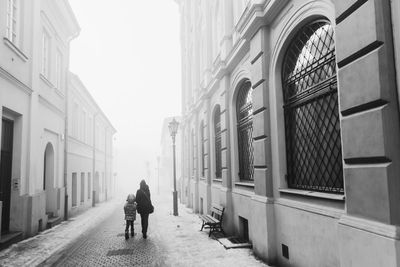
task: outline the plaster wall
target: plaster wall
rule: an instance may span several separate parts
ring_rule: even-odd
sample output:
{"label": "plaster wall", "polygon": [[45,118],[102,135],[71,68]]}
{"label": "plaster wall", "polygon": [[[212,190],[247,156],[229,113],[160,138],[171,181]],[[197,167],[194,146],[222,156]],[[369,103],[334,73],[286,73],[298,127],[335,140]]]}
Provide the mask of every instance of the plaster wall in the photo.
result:
{"label": "plaster wall", "polygon": [[[332,266],[340,266],[338,232],[338,218],[330,216],[326,216],[312,212],[308,212],[298,208],[291,207],[285,203],[275,205],[276,246],[277,256],[277,261],[280,266],[305,266],[309,267]],[[289,250],[289,259],[282,257],[282,244],[288,246]]]}
{"label": "plaster wall", "polygon": [[[209,195],[207,191],[208,191],[208,187],[205,181],[206,180],[200,180],[199,183],[199,194],[198,192],[199,202],[199,212],[204,214],[208,214],[209,212],[208,205],[209,207],[208,195]],[[200,199],[202,199],[202,203],[200,200]]]}

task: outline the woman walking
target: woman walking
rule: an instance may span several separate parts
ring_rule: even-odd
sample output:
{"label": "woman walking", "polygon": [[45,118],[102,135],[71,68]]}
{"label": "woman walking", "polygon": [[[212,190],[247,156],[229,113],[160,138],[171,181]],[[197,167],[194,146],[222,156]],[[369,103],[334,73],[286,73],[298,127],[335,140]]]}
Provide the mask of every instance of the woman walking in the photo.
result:
{"label": "woman walking", "polygon": [[154,208],[151,202],[149,186],[146,183],[143,179],[140,183],[140,188],[137,190],[136,195],[137,210],[141,217],[141,222],[143,238],[147,239],[147,234],[148,222],[149,214],[153,212]]}

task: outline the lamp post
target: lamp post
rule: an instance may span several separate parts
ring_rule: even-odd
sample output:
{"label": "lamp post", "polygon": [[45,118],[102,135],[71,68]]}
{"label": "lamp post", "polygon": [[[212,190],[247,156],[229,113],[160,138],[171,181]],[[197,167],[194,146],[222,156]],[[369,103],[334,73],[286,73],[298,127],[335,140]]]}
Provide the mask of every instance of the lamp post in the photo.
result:
{"label": "lamp post", "polygon": [[176,181],[176,165],[175,146],[175,139],[178,129],[179,123],[173,118],[174,119],[170,122],[168,127],[169,127],[170,134],[172,138],[173,146],[173,178],[174,183],[173,200],[173,215],[176,216],[178,215],[178,205],[177,200]]}

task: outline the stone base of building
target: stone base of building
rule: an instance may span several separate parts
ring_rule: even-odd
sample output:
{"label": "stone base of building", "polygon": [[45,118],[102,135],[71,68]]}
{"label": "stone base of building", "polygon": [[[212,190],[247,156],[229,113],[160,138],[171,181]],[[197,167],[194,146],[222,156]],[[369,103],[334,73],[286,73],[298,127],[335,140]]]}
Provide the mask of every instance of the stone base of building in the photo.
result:
{"label": "stone base of building", "polygon": [[345,215],[340,219],[338,227],[340,255],[340,262],[342,267],[354,267],[377,266],[393,267],[400,266],[400,228],[396,226],[379,223],[364,219],[357,218]]}

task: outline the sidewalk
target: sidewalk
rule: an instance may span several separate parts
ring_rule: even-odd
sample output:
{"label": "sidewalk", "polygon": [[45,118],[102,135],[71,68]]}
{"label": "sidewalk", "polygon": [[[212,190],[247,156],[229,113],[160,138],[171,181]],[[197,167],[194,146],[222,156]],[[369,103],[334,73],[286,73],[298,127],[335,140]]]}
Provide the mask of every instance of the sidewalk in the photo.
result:
{"label": "sidewalk", "polygon": [[[172,216],[172,193],[160,196],[154,195],[152,197],[155,208],[155,213],[150,215],[149,223],[148,238],[143,240],[140,230],[140,215],[135,223],[135,228],[138,234],[126,241],[123,236],[123,220],[122,201],[118,200],[100,204],[78,216],[36,236],[16,244],[5,250],[0,252],[0,266],[36,266],[40,264],[47,266],[55,265],[60,266],[131,266],[133,262],[138,266],[246,266],[268,266],[254,257],[251,249],[225,249],[218,241],[208,237],[208,231],[200,232],[201,224],[197,214],[193,214],[190,210],[179,204],[179,216]],[[110,251],[124,252],[124,255],[111,255]],[[91,232],[96,234],[87,234]]]}
{"label": "sidewalk", "polygon": [[154,234],[163,242],[166,254],[165,261],[163,266],[223,266],[269,266],[264,263],[255,257],[251,249],[225,249],[218,241],[208,237],[208,230],[200,231],[201,225],[201,221],[197,214],[193,214],[191,210],[182,205],[179,205],[179,216],[172,216],[172,197],[163,197],[158,199],[158,205],[155,207],[156,211],[161,213],[153,222],[149,231],[153,231],[154,228],[162,230],[155,233],[149,232],[152,239]]}
{"label": "sidewalk", "polygon": [[94,227],[112,213],[121,202],[113,201],[98,204],[93,208],[91,208],[75,217],[71,218],[67,221],[63,221],[62,223],[35,236],[14,244],[10,247],[0,252],[0,266],[36,266],[57,252],[65,248],[83,233],[88,231]]}

